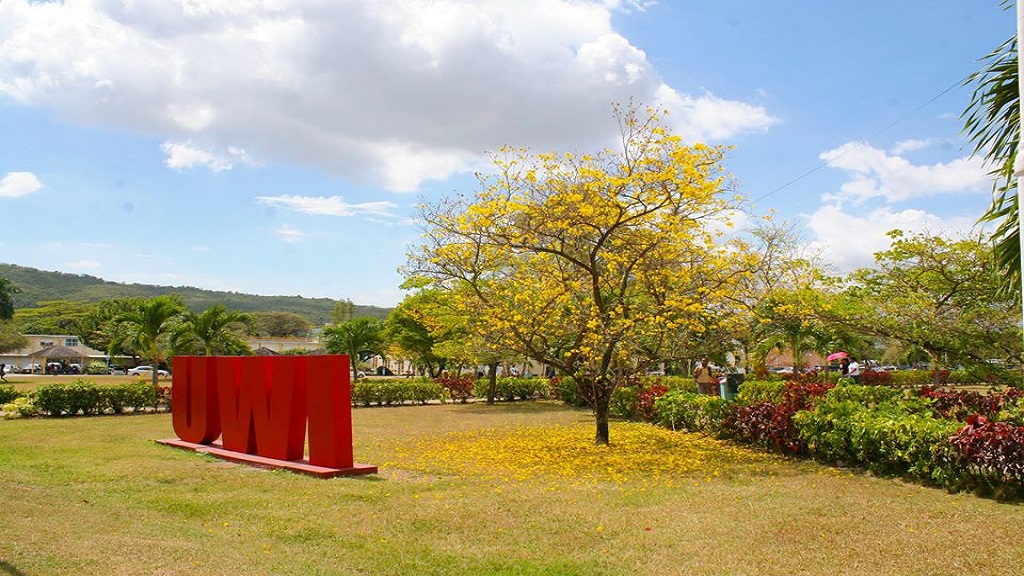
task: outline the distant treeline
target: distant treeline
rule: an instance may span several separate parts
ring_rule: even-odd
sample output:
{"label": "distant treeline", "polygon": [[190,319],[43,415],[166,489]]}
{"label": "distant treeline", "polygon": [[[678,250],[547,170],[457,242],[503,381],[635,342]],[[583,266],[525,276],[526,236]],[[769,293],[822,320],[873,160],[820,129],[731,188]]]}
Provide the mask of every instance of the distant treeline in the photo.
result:
{"label": "distant treeline", "polygon": [[[331,314],[339,300],[324,298],[307,298],[300,296],[264,296],[232,292],[214,291],[184,286],[177,287],[118,283],[104,280],[94,276],[47,271],[10,264],[0,264],[0,276],[8,279],[20,292],[14,294],[15,309],[36,307],[42,302],[60,300],[87,302],[96,302],[128,297],[150,298],[166,294],[177,294],[193,311],[203,311],[213,304],[220,304],[230,309],[245,312],[288,312],[302,315],[315,325],[331,323]],[[385,318],[392,309],[354,304],[353,317]]]}

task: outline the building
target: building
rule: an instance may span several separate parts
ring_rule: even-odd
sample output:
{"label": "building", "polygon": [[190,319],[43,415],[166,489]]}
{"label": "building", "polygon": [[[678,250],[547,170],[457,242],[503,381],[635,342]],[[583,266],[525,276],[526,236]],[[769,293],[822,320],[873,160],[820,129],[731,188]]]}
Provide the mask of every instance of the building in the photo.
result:
{"label": "building", "polygon": [[25,338],[29,341],[28,345],[22,348],[0,354],[0,363],[14,366],[21,370],[29,370],[42,371],[47,363],[62,362],[69,364],[77,364],[83,369],[89,362],[96,361],[107,363],[108,358],[105,352],[96,350],[81,343],[77,336],[65,335],[39,335],[25,334]]}

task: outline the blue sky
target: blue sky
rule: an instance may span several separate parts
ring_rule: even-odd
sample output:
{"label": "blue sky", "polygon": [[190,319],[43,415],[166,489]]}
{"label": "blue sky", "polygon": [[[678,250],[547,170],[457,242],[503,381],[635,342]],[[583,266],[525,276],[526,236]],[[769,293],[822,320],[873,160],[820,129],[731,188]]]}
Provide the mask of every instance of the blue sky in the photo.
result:
{"label": "blue sky", "polygon": [[948,234],[969,232],[991,198],[991,184],[960,133],[970,90],[959,85],[985,55],[1015,33],[1015,15],[996,0],[668,1],[453,0],[89,1],[0,1],[0,261],[112,280],[265,294],[350,299],[358,304],[392,306],[402,299],[400,267],[417,236],[416,204],[476,188],[475,171],[487,170],[486,152],[508,144],[544,151],[580,151],[603,145],[615,134],[610,105],[630,100],[668,108],[671,126],[685,139],[734,146],[725,161],[754,217],[768,213],[797,224],[803,235],[839,273],[870,264],[890,228]]}

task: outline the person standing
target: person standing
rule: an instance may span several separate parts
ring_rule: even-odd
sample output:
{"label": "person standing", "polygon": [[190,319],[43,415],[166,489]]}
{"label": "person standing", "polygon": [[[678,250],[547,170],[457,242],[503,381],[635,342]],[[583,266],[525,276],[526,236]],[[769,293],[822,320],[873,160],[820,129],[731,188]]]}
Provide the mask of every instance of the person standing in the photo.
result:
{"label": "person standing", "polygon": [[713,394],[715,379],[707,357],[704,357],[694,373],[694,375],[699,393],[709,395]]}
{"label": "person standing", "polygon": [[5,379],[6,368],[6,364],[4,363],[0,363],[0,381],[7,382],[6,377]]}
{"label": "person standing", "polygon": [[861,376],[860,367],[855,357],[850,356],[850,361],[849,363],[847,376],[854,381],[855,384],[860,384]]}

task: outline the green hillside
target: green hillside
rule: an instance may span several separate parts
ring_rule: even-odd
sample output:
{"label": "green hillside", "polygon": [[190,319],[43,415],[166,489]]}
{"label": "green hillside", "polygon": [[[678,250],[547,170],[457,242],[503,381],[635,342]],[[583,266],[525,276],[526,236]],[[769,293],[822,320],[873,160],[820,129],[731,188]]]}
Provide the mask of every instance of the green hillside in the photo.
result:
{"label": "green hillside", "polygon": [[[147,298],[168,294],[178,294],[192,310],[201,311],[213,304],[221,304],[230,309],[248,312],[288,312],[301,315],[315,324],[328,323],[337,301],[326,298],[306,298],[299,296],[264,296],[232,292],[214,291],[185,286],[175,287],[110,282],[94,276],[47,271],[10,264],[0,264],[0,276],[7,279],[21,291],[14,296],[15,309],[35,307],[41,302],[59,300],[93,302],[126,297],[140,297]],[[355,304],[354,316],[386,317],[391,309]]]}

